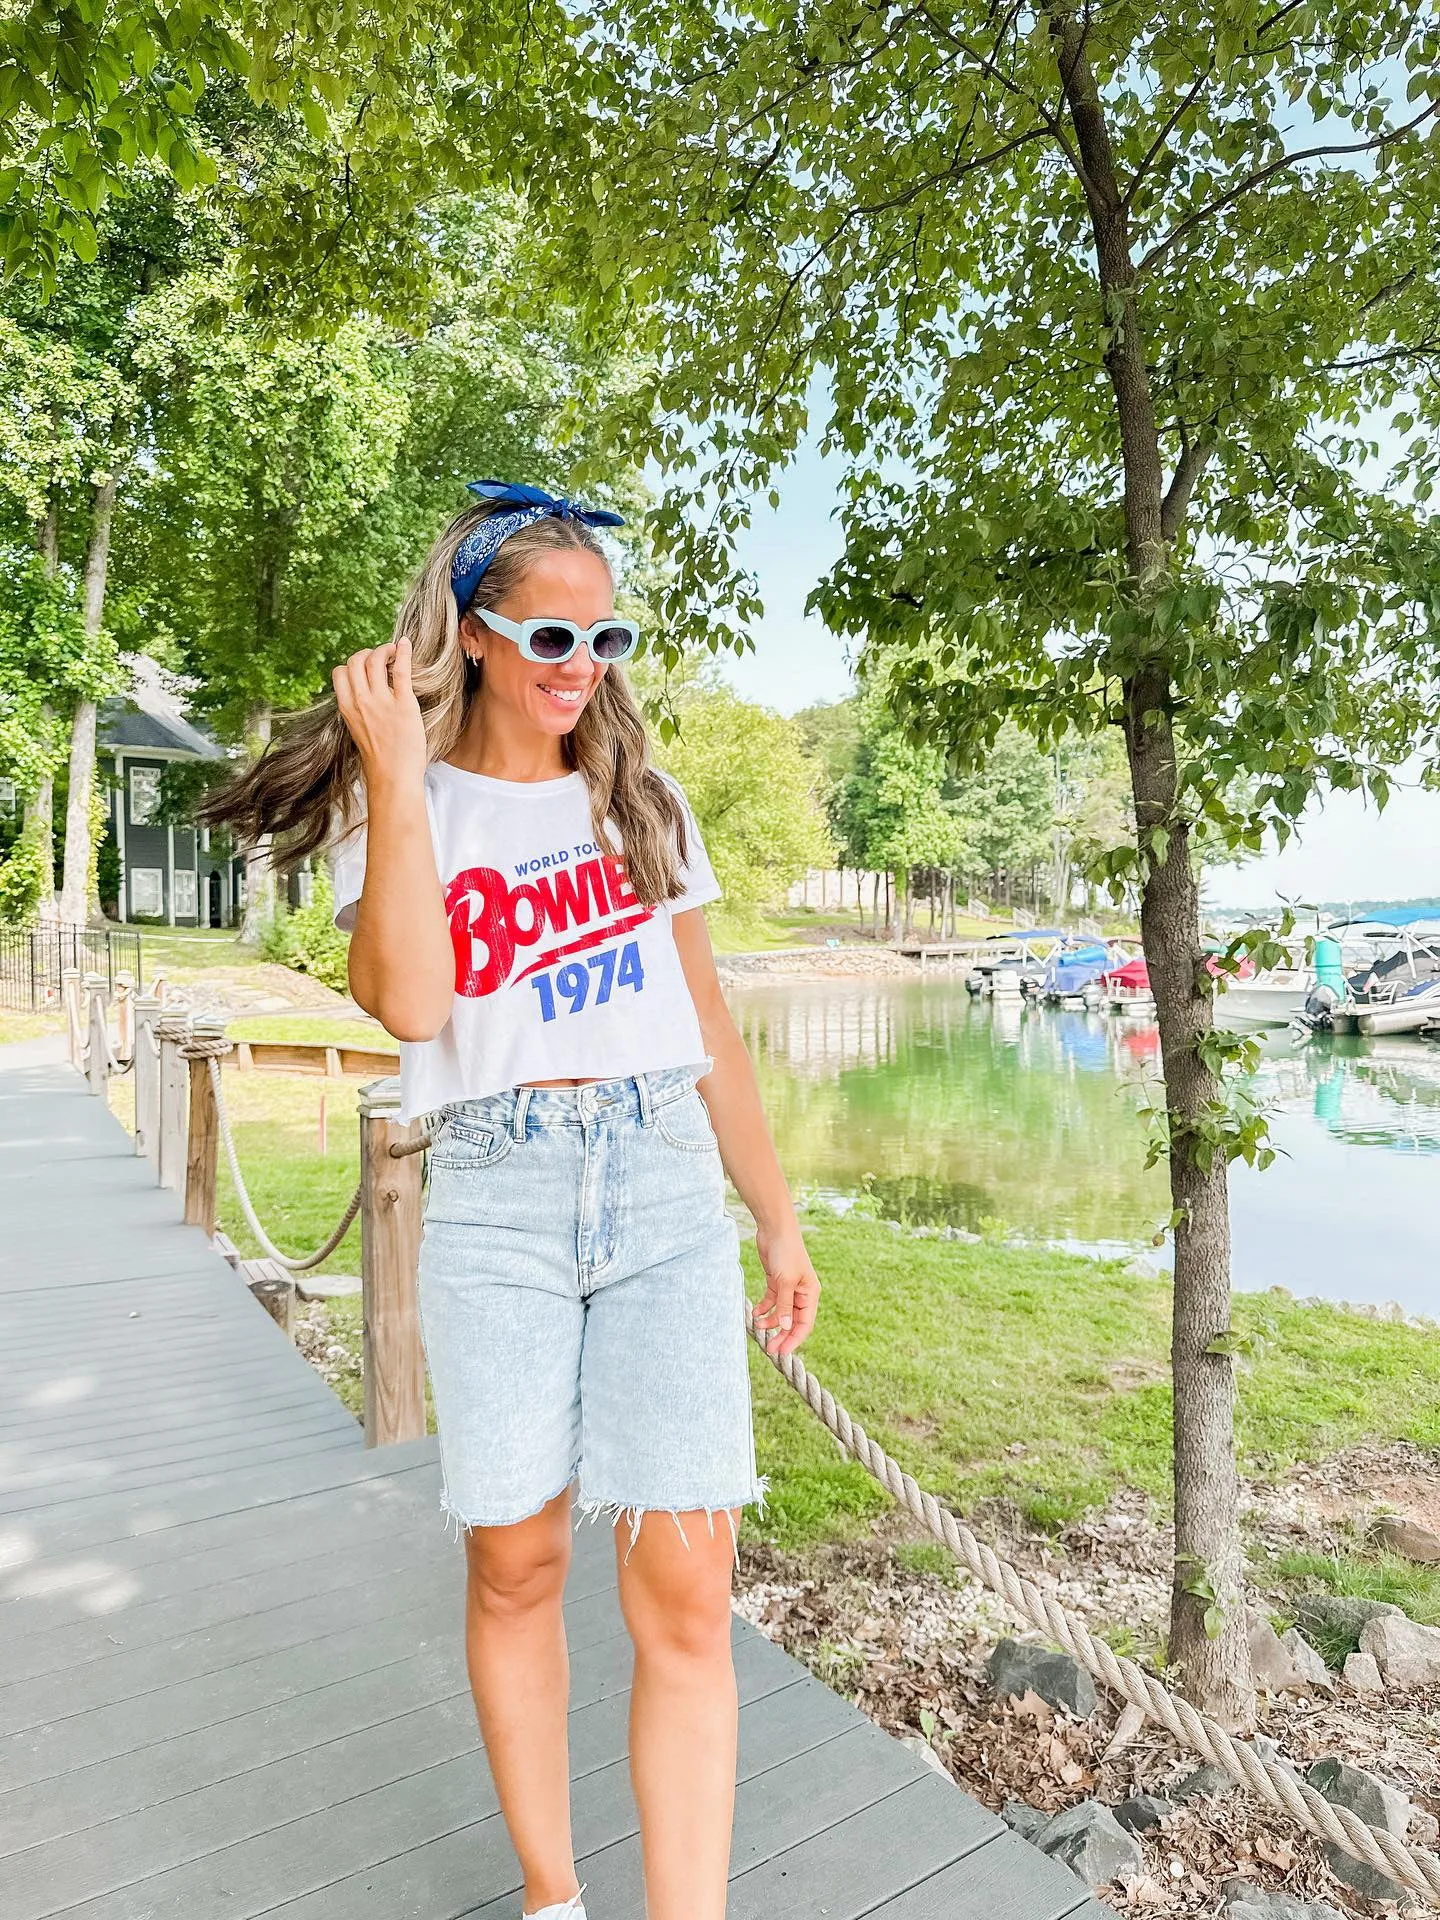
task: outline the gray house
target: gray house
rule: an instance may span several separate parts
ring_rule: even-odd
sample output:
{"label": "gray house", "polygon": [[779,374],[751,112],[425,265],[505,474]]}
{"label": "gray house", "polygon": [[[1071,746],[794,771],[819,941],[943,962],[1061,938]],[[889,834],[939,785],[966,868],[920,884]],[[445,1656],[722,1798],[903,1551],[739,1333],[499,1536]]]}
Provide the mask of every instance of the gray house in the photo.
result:
{"label": "gray house", "polygon": [[226,750],[187,717],[180,696],[168,685],[160,667],[143,655],[129,660],[133,676],[132,692],[103,702],[98,718],[97,749],[103,777],[109,772],[110,827],[119,856],[118,896],[113,909],[119,921],[148,920],[174,925],[225,927],[236,923],[243,907],[244,863],[238,856],[222,858],[211,850],[209,829],[160,821],[161,775],[176,762],[224,761]]}

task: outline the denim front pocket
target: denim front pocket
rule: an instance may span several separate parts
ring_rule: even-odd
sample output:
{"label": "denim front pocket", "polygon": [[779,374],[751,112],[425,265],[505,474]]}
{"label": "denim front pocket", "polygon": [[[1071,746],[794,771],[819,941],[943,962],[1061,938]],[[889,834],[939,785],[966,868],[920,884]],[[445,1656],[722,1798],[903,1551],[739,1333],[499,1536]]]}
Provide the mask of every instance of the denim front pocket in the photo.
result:
{"label": "denim front pocket", "polygon": [[703,1097],[693,1088],[680,1098],[657,1106],[654,1114],[656,1131],[670,1146],[687,1152],[704,1153],[716,1151],[718,1144]]}
{"label": "denim front pocket", "polygon": [[471,1171],[494,1165],[506,1157],[515,1141],[508,1128],[491,1126],[463,1119],[445,1118],[437,1132],[431,1150],[431,1167],[442,1170]]}

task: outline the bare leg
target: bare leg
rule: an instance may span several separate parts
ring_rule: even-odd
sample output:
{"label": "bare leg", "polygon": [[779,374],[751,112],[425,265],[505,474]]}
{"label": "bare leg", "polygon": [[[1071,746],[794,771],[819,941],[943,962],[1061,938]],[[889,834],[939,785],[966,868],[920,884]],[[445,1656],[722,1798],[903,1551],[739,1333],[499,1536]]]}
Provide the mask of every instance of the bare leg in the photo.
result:
{"label": "bare leg", "polygon": [[512,1525],[469,1529],[465,1535],[468,1564],[466,1651],[469,1675],[486,1752],[509,1834],[524,1872],[525,1911],[563,1902],[578,1891],[570,1826],[568,1739],[568,1657],[561,1604],[571,1545],[570,1496],[568,1488],[533,1516]]}
{"label": "bare leg", "polygon": [[631,1776],[640,1817],[648,1920],[724,1920],[735,1789],[738,1704],[730,1637],[733,1538],[723,1510],[714,1516],[713,1532],[704,1510],[678,1516],[685,1538],[668,1512],[646,1512],[632,1548],[629,1523],[622,1517],[616,1528],[621,1603],[635,1651],[630,1720]]}

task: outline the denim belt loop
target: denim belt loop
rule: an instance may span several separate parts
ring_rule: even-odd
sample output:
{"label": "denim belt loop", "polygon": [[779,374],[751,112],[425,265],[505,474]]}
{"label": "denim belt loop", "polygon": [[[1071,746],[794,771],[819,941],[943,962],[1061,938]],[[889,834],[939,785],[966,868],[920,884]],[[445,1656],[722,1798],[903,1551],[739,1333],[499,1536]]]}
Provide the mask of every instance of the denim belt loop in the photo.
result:
{"label": "denim belt loop", "polygon": [[637,1093],[640,1124],[643,1129],[647,1129],[652,1125],[653,1105],[648,1076],[642,1072],[633,1077]]}
{"label": "denim belt loop", "polygon": [[531,1096],[533,1089],[528,1085],[521,1085],[516,1092],[516,1099],[511,1130],[517,1143],[524,1143],[526,1136],[526,1122]]}

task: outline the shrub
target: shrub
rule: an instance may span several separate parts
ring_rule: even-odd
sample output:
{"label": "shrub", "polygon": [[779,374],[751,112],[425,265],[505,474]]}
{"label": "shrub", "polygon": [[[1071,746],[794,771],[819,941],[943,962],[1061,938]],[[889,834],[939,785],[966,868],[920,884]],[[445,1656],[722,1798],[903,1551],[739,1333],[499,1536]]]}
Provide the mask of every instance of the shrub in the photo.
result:
{"label": "shrub", "polygon": [[347,991],[348,936],[333,926],[333,896],[327,874],[316,872],[313,878],[310,904],[292,912],[281,909],[262,931],[259,945],[265,958],[310,975],[341,993]]}

